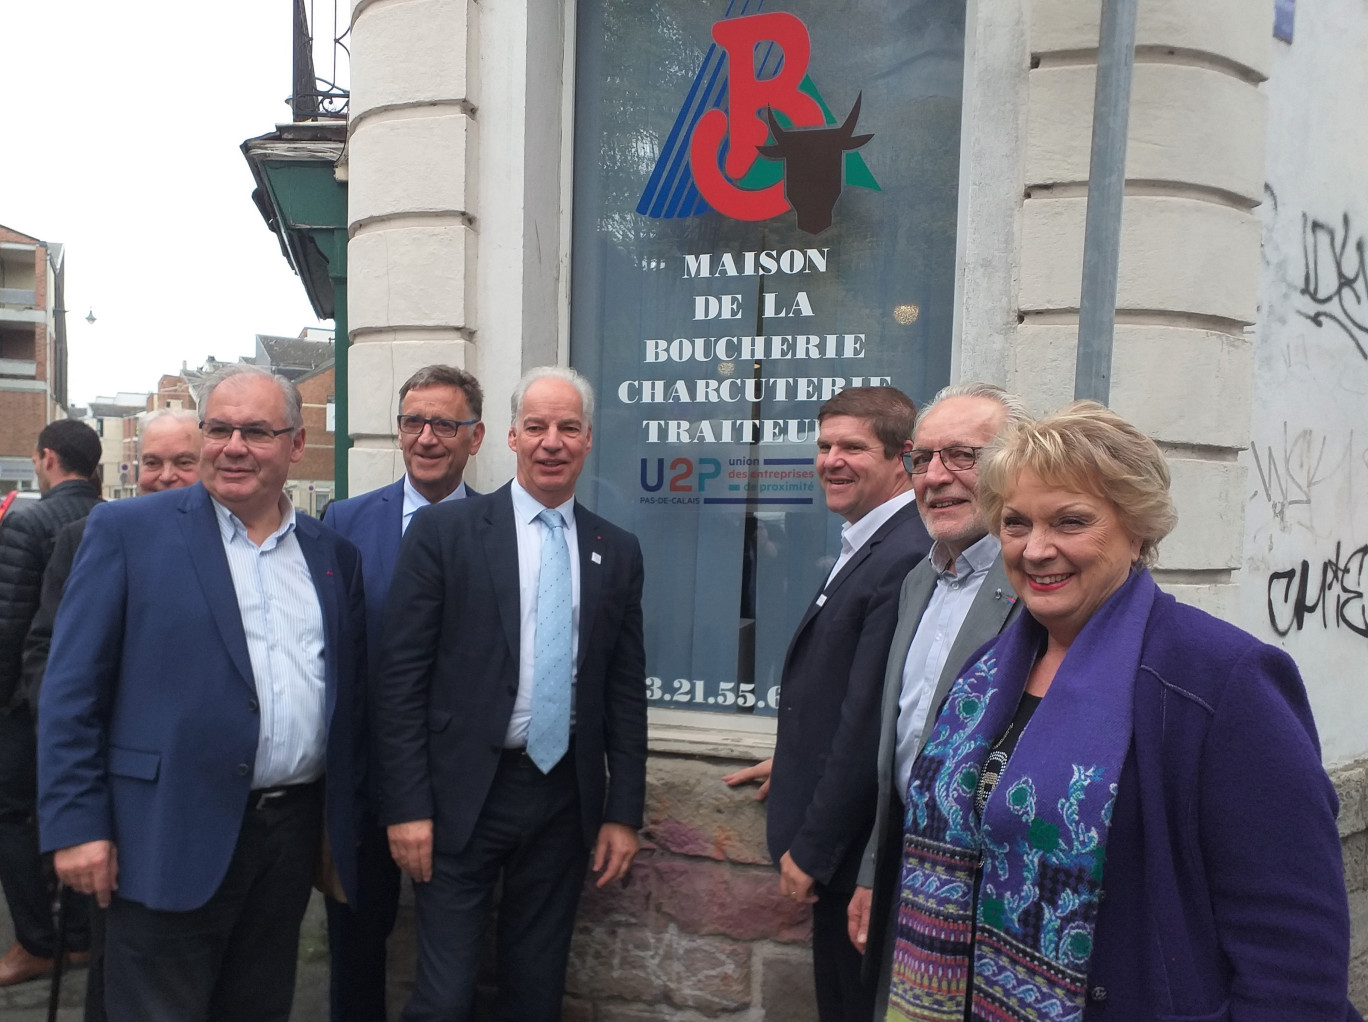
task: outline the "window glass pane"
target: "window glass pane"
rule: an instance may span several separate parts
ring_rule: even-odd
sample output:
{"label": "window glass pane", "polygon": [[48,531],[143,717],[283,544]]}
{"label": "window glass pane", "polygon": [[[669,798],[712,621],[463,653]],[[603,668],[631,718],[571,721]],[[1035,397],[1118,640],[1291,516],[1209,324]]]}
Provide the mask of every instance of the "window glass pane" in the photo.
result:
{"label": "window glass pane", "polygon": [[815,470],[816,413],[823,400],[846,386],[891,383],[922,402],[949,380],[964,20],[962,0],[791,0],[787,3],[632,0],[581,0],[578,24],[570,361],[594,383],[599,398],[593,452],[578,491],[583,499],[639,536],[645,553],[648,692],[653,704],[732,713],[773,713],[787,644],[839,553],[840,519],[826,510]]}

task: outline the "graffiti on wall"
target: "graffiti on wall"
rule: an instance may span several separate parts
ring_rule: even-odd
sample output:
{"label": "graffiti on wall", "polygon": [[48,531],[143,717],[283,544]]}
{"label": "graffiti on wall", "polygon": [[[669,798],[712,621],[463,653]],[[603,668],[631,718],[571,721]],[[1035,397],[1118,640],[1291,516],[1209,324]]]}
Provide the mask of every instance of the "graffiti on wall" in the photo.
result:
{"label": "graffiti on wall", "polygon": [[1284,637],[1295,631],[1300,632],[1308,626],[1329,630],[1346,629],[1359,636],[1368,638],[1368,607],[1363,600],[1364,578],[1368,565],[1368,544],[1361,545],[1347,554],[1343,553],[1344,542],[1336,542],[1333,554],[1314,567],[1305,559],[1298,567],[1272,572],[1268,577],[1267,606],[1270,625],[1277,634]]}
{"label": "graffiti on wall", "polygon": [[1261,443],[1257,440],[1251,440],[1250,449],[1260,486],[1253,496],[1262,498],[1269,506],[1273,520],[1286,529],[1290,510],[1299,507],[1311,509],[1318,489],[1324,494],[1328,484],[1333,489],[1352,484],[1354,461],[1359,461],[1368,467],[1368,446],[1355,457],[1354,431],[1350,430],[1346,441],[1342,442],[1312,428],[1303,428],[1294,432],[1285,420],[1282,425],[1281,443]]}
{"label": "graffiti on wall", "polygon": [[1365,258],[1366,241],[1363,236],[1354,237],[1350,216],[1346,211],[1338,224],[1313,218],[1306,213],[1302,214],[1303,279],[1299,295],[1307,307],[1297,309],[1298,314],[1319,328],[1341,331],[1361,358],[1368,360],[1368,262]]}

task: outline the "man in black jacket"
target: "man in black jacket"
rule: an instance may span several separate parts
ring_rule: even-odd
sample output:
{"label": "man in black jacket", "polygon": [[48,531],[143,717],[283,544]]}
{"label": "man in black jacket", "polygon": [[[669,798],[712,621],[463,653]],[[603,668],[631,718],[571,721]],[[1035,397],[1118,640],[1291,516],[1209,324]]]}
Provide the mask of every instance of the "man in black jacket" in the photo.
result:
{"label": "man in black jacket", "polygon": [[907,573],[925,557],[932,543],[919,515],[902,455],[911,448],[916,406],[896,388],[881,386],[844,389],[819,408],[816,468],[828,509],[843,518],[841,553],[798,624],[784,662],[774,760],[726,776],[730,784],[770,777],[767,834],[770,853],[780,872],[780,893],[796,901],[813,903],[814,976],[820,1022],[865,1022],[873,1016],[874,978],[862,976],[861,957],[847,938],[846,911],[875,815],[880,701],[889,646],[897,622],[898,592]]}
{"label": "man in black jacket", "polygon": [[[63,525],[84,517],[99,500],[99,492],[90,480],[98,465],[102,448],[98,436],[92,428],[77,420],[54,421],[40,432],[33,459],[43,499],[9,511],[0,527],[0,877],[16,932],[16,942],[0,960],[0,987],[41,976],[52,969],[55,941],[48,886],[39,855],[36,824],[36,739],[33,713],[24,697],[21,682],[23,641],[39,604],[43,572],[53,550],[56,535]],[[86,924],[78,910],[68,915],[69,946],[84,950]]]}

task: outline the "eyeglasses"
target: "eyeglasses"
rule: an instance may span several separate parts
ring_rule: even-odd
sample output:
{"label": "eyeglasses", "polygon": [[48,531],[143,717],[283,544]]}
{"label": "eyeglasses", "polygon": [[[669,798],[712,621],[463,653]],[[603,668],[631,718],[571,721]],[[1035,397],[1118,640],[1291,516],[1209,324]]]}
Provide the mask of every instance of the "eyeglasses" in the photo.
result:
{"label": "eyeglasses", "polygon": [[284,434],[293,432],[296,427],[287,427],[276,429],[257,424],[237,425],[216,420],[201,420],[199,427],[205,439],[215,442],[229,442],[234,433],[240,433],[243,441],[250,446],[268,446],[278,437]]}
{"label": "eyeglasses", "polygon": [[439,438],[448,439],[456,436],[460,427],[474,425],[480,419],[458,420],[443,418],[429,418],[413,414],[402,414],[397,417],[397,426],[401,432],[411,434],[421,434],[426,426],[431,426],[433,434]]}
{"label": "eyeglasses", "polygon": [[903,464],[907,472],[914,475],[926,474],[934,457],[939,455],[944,467],[953,472],[965,471],[974,467],[983,448],[958,445],[935,450],[917,449],[903,452],[901,456]]}

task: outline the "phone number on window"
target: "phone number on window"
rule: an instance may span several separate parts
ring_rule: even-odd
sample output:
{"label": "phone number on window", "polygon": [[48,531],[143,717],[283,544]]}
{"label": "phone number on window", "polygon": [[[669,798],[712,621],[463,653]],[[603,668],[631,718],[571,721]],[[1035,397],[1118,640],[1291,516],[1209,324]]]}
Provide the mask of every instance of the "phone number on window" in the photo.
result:
{"label": "phone number on window", "polygon": [[646,684],[648,702],[655,704],[684,705],[692,707],[710,707],[716,709],[733,708],[743,710],[778,709],[781,688],[775,685],[757,693],[755,684],[731,682],[710,683],[704,680],[679,678],[670,681],[655,677],[647,677]]}

